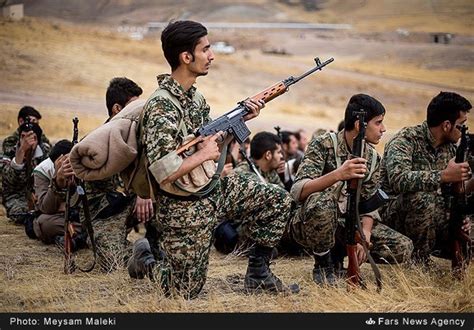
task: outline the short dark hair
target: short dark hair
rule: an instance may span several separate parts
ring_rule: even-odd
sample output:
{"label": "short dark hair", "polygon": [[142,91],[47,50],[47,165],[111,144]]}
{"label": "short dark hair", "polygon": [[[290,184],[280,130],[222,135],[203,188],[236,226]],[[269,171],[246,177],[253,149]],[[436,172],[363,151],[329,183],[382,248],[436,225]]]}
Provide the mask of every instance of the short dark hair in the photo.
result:
{"label": "short dark hair", "polygon": [[67,154],[70,152],[73,146],[72,142],[66,139],[64,139],[59,141],[54,145],[49,154],[49,158],[54,162],[62,155]]}
{"label": "short dark hair", "polygon": [[34,108],[31,106],[23,106],[20,110],[18,114],[17,120],[19,120],[21,118],[25,121],[27,117],[32,116],[38,118],[36,119],[41,119],[42,117],[40,113]]}
{"label": "short dark hair", "polygon": [[281,142],[284,144],[289,144],[291,139],[290,138],[291,136],[295,136],[296,139],[296,137],[295,133],[290,131],[281,131],[280,134],[281,138]]}
{"label": "short dark hair", "polygon": [[460,117],[460,112],[469,112],[472,107],[471,103],[467,99],[460,95],[456,93],[452,92],[441,92],[432,99],[427,108],[427,122],[429,127],[435,127],[439,125],[446,120],[449,120],[454,126],[456,119]]}
{"label": "short dark hair", "polygon": [[262,158],[266,151],[270,151],[273,153],[278,147],[278,145],[281,145],[281,139],[275,134],[268,132],[259,132],[252,138],[250,146],[250,153],[252,158],[257,160]]}
{"label": "short dark hair", "polygon": [[344,129],[345,124],[343,119],[342,121],[341,119],[341,123],[340,121],[337,127],[337,132],[339,132],[343,129]]}
{"label": "short dark hair", "polygon": [[125,77],[116,77],[111,80],[107,89],[106,94],[106,104],[108,111],[110,117],[112,114],[112,108],[114,104],[118,104],[123,107],[124,107],[131,98],[140,96],[143,92],[142,88],[141,88],[133,81]]}
{"label": "short dark hair", "polygon": [[383,105],[375,98],[365,94],[354,94],[350,99],[345,110],[344,127],[345,130],[350,130],[354,129],[358,116],[354,113],[363,109],[366,113],[365,122],[368,122],[375,117],[385,114],[385,109]]}
{"label": "short dark hair", "polygon": [[161,35],[162,48],[166,59],[170,65],[172,70],[175,70],[179,65],[179,54],[186,51],[190,53],[194,56],[194,50],[200,39],[208,34],[207,29],[202,24],[192,21],[184,20],[180,21],[170,22],[166,28],[163,31]]}

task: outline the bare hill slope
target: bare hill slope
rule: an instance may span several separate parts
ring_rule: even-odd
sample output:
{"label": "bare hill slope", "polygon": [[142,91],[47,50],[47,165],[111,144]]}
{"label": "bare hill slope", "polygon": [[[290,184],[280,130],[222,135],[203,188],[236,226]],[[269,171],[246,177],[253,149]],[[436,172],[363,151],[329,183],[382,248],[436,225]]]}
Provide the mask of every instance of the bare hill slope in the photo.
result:
{"label": "bare hill slope", "polygon": [[175,1],[171,0],[107,0],[85,1],[63,0],[11,0],[10,3],[25,3],[25,14],[32,16],[52,17],[81,22],[106,23],[114,25],[125,23],[143,24],[149,21],[167,21],[171,19],[183,18],[207,21],[240,21],[263,22],[273,21],[288,22],[305,22],[348,23],[363,31],[392,31],[398,28],[429,32],[444,31],[455,33],[468,34],[472,32],[474,11],[474,6],[471,0],[414,0],[410,1],[392,0],[385,1],[373,0],[358,1],[354,0],[320,0],[306,1],[242,0],[238,1],[224,0],[206,0],[202,1],[188,0]]}

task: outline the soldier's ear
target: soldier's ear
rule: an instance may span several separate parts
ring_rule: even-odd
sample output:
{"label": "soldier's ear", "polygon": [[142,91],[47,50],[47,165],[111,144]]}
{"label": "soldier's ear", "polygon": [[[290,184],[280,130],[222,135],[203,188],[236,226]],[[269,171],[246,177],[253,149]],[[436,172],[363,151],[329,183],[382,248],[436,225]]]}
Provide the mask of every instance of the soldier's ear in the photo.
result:
{"label": "soldier's ear", "polygon": [[191,63],[193,60],[193,55],[190,53],[186,51],[187,52],[181,52],[179,56],[182,63],[187,64]]}
{"label": "soldier's ear", "polygon": [[450,131],[451,131],[452,127],[451,122],[449,120],[445,120],[442,125],[443,131],[446,133]]}
{"label": "soldier's ear", "polygon": [[359,122],[359,120],[356,120],[354,124],[354,129],[355,127],[356,132],[359,132],[360,127]]}
{"label": "soldier's ear", "polygon": [[264,158],[265,156],[265,160],[267,160],[267,161],[271,159],[272,157],[272,152],[269,150],[268,149],[265,153]]}
{"label": "soldier's ear", "polygon": [[119,113],[122,109],[121,105],[120,105],[116,103],[115,103],[112,108],[112,117]]}

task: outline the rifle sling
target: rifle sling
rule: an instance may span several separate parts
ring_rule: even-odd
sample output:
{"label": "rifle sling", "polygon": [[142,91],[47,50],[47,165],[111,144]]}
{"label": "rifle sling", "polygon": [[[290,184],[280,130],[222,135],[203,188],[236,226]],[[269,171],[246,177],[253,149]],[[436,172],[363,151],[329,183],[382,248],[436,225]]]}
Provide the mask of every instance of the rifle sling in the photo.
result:
{"label": "rifle sling", "polygon": [[79,270],[83,272],[89,272],[93,270],[96,264],[97,258],[97,247],[95,241],[94,234],[90,212],[88,200],[85,190],[83,186],[80,187],[85,191],[80,197],[81,202],[83,207],[84,215],[84,220],[82,224],[82,228],[86,230],[91,242],[94,259],[90,267],[85,269],[78,267]]}

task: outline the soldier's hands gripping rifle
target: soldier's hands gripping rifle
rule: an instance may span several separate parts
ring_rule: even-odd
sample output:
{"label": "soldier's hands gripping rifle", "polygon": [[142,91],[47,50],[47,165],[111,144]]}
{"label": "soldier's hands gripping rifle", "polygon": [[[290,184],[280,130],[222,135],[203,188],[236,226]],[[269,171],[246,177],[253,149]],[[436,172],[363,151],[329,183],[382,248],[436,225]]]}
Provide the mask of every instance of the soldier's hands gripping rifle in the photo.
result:
{"label": "soldier's hands gripping rifle", "polygon": [[[65,274],[72,274],[76,268],[84,272],[90,272],[94,268],[96,261],[96,249],[91,221],[88,201],[83,181],[73,177],[72,180],[68,180],[67,184],[65,213],[64,232],[64,252],[65,256],[64,269]],[[83,226],[87,231],[93,249],[94,257],[93,262],[89,268],[83,269],[76,266],[73,255],[73,240],[77,234],[71,219],[71,198],[76,192],[82,205],[85,219]],[[76,116],[73,120],[73,136],[72,141],[73,147],[78,141],[78,124],[79,120]]]}
{"label": "soldier's hands gripping rifle", "polygon": [[[207,136],[214,135],[220,131],[232,134],[238,143],[241,144],[245,141],[250,134],[250,131],[244,122],[244,118],[249,112],[244,103],[246,100],[239,102],[237,107],[198,129],[199,130],[193,134],[197,137],[178,148],[177,153],[180,154],[188,150],[193,146],[202,141]],[[296,78],[292,76],[269,87],[248,99],[252,100],[256,102],[263,100],[265,104],[288,91],[290,86],[298,82],[304,78],[318,70],[322,70],[323,67],[334,61],[333,57],[324,62],[320,62],[319,58],[315,58],[316,66]]]}
{"label": "soldier's hands gripping rifle", "polygon": [[[449,230],[451,245],[451,250],[452,270],[455,277],[461,279],[464,277],[468,265],[472,257],[471,253],[472,241],[468,234],[462,229],[467,213],[467,203],[465,187],[465,180],[457,183],[452,183],[449,200]],[[466,162],[470,151],[472,152],[474,147],[474,136],[467,133],[468,128],[464,125],[458,128],[461,132],[461,139],[456,151],[455,162],[460,163]]]}
{"label": "soldier's hands gripping rifle", "polygon": [[[365,286],[361,280],[359,262],[357,255],[357,244],[360,244],[364,250],[375,274],[377,289],[379,292],[381,289],[381,274],[369,252],[369,245],[362,229],[362,225],[360,219],[360,200],[362,184],[363,179],[355,178],[347,181],[347,205],[345,219],[346,243],[346,250],[348,258],[347,280],[350,286]],[[359,123],[359,132],[353,142],[352,153],[349,159],[363,157],[365,148],[365,140],[366,124],[365,120],[366,112],[362,109],[356,113]]]}

